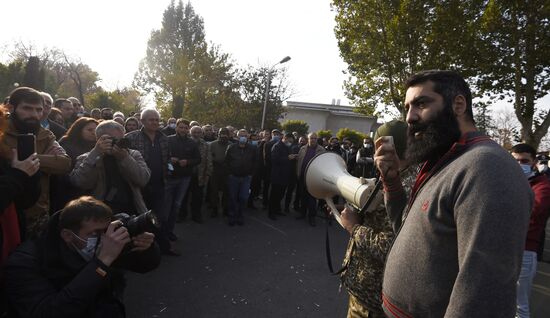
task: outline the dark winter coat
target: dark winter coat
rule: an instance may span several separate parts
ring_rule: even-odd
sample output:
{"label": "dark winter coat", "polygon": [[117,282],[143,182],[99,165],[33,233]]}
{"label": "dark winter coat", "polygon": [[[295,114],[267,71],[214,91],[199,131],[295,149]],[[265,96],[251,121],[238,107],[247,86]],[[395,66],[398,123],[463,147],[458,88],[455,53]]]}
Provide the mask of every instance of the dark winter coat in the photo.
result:
{"label": "dark winter coat", "polygon": [[160,262],[160,252],[157,245],[153,244],[148,250],[141,252],[133,252],[121,255],[109,268],[95,257],[90,261],[86,261],[63,241],[59,234],[59,212],[51,217],[47,230],[40,240],[26,242],[16,249],[9,259],[6,268],[6,293],[9,303],[9,309],[12,317],[39,317],[43,318],[52,317],[76,318],[93,317],[126,317],[122,298],[125,282],[122,268],[136,272],[143,273],[156,269]]}

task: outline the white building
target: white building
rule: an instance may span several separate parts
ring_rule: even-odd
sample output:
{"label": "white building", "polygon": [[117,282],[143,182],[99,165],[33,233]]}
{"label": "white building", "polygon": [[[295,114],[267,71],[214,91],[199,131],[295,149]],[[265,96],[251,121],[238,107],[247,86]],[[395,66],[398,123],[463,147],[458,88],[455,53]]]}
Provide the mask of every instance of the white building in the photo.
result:
{"label": "white building", "polygon": [[282,115],[282,118],[278,121],[282,123],[288,120],[302,120],[309,124],[309,132],[315,132],[321,130],[331,130],[333,134],[337,133],[340,128],[349,128],[368,134],[373,133],[381,125],[377,123],[377,117],[373,116],[367,116],[359,114],[353,111],[353,107],[331,104],[325,104],[301,102],[287,101],[284,107],[285,111]]}

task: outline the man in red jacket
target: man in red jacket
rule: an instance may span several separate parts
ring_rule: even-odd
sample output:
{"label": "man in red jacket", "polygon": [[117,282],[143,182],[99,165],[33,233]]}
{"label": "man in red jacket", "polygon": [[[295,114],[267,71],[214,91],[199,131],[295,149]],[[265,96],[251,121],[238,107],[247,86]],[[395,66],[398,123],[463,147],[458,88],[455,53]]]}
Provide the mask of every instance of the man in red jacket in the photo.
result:
{"label": "man in red jacket", "polygon": [[529,317],[529,298],[533,279],[536,274],[537,262],[537,251],[541,242],[542,233],[544,230],[544,226],[550,210],[550,182],[544,174],[540,174],[536,168],[536,150],[528,144],[518,144],[511,148],[511,154],[519,163],[528,179],[534,194],[534,203],[530,219],[525,248],[520,275],[518,280],[517,299],[517,318]]}

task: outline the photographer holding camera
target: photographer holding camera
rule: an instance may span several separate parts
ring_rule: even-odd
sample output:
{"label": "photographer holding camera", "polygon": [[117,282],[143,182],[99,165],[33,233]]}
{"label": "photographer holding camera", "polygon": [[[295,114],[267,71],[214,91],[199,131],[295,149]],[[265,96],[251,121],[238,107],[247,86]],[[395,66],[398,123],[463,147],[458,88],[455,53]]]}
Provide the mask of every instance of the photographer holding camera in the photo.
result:
{"label": "photographer holding camera", "polygon": [[157,245],[153,243],[154,235],[144,231],[131,238],[130,231],[118,220],[114,221],[111,209],[102,202],[86,195],[68,203],[64,209],[54,214],[50,219],[47,229],[39,239],[26,242],[17,248],[8,260],[6,268],[6,294],[8,298],[10,314],[15,317],[126,317],[122,297],[125,285],[123,270],[145,273],[158,267],[160,260],[160,252]]}
{"label": "photographer holding camera", "polygon": [[94,148],[89,152],[78,157],[76,165],[70,175],[71,183],[84,190],[88,190],[92,196],[104,202],[113,210],[130,214],[141,214],[147,211],[146,206],[140,190],[146,185],[150,177],[150,170],[139,151],[128,149],[128,142],[124,137],[124,127],[113,120],[108,120],[100,123],[96,129],[96,135],[98,139]]}

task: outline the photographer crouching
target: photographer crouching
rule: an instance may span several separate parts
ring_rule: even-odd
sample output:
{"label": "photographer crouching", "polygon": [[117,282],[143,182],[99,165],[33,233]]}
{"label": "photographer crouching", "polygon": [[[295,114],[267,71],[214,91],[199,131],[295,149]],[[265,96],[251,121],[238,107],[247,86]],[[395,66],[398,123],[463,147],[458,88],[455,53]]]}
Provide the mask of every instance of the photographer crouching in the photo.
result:
{"label": "photographer crouching", "polygon": [[[68,203],[65,207],[50,218],[47,229],[38,240],[28,241],[17,248],[8,260],[5,270],[6,278],[6,294],[8,298],[10,314],[14,317],[126,317],[122,296],[125,285],[123,270],[129,270],[143,274],[154,269],[160,264],[160,250],[154,242],[154,235],[145,230],[144,222],[128,221],[128,216],[122,217],[123,221],[116,219],[109,207],[102,202],[88,196],[83,196]],[[151,213],[140,216],[140,221],[143,217]],[[132,226],[137,223],[142,226]]]}

